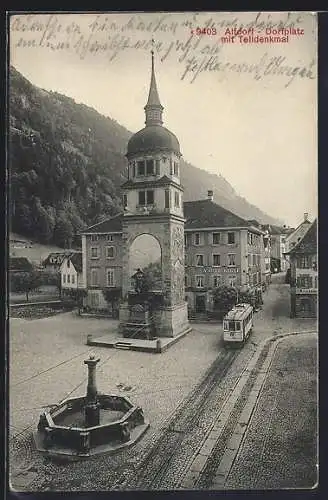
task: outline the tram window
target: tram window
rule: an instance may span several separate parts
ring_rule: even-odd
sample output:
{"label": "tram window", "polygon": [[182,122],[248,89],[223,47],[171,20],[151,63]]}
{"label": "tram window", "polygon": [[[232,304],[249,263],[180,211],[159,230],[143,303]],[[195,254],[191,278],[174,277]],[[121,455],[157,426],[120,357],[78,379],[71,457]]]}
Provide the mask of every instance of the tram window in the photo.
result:
{"label": "tram window", "polygon": [[227,330],[228,328],[228,322],[226,321],[224,321],[224,329]]}
{"label": "tram window", "polygon": [[240,322],[238,321],[235,322],[235,327],[236,331],[239,331],[240,329]]}
{"label": "tram window", "polygon": [[235,331],[235,322],[233,321],[229,321],[229,330],[231,331]]}

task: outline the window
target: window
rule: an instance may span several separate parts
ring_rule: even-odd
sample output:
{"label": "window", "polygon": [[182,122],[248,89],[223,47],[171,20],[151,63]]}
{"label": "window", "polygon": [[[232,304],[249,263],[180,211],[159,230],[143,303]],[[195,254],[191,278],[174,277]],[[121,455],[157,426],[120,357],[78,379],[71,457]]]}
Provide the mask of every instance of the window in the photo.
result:
{"label": "window", "polygon": [[146,205],[146,192],[144,191],[139,191],[138,195],[139,199],[139,205]]}
{"label": "window", "polygon": [[113,235],[109,235],[107,234],[105,238],[107,241],[113,241]]}
{"label": "window", "polygon": [[152,205],[154,202],[154,191],[152,190],[148,190],[146,191],[140,191],[138,192],[139,200],[139,205],[143,206],[148,205]]}
{"label": "window", "polygon": [[213,277],[213,285],[215,288],[220,286],[221,276],[217,275]]}
{"label": "window", "polygon": [[315,279],[314,284],[315,282],[314,287],[317,288],[318,288],[318,278],[316,275]]}
{"label": "window", "polygon": [[297,268],[301,268],[305,269],[310,267],[310,261],[309,256],[305,255],[297,257]]}
{"label": "window", "polygon": [[156,175],[160,175],[160,160],[157,159],[156,162]]}
{"label": "window", "polygon": [[68,273],[67,278],[67,283],[70,283],[70,276]]}
{"label": "window", "polygon": [[66,276],[67,275],[63,274],[63,283],[66,283]]}
{"label": "window", "polygon": [[136,177],[136,165],[134,161],[133,164],[133,177]]}
{"label": "window", "polygon": [[75,277],[76,276],[72,275],[72,281],[71,279],[72,284],[75,284]]}
{"label": "window", "polygon": [[235,322],[233,321],[229,321],[228,323],[228,327],[229,331],[235,331]]}
{"label": "window", "polygon": [[200,288],[204,287],[204,276],[203,276],[200,275],[195,277],[196,281],[196,287]]}
{"label": "window", "polygon": [[235,329],[236,331],[240,331],[241,327],[240,329],[240,321],[236,321],[235,324]]}
{"label": "window", "polygon": [[110,247],[106,247],[106,258],[111,259],[115,257],[115,247],[111,246]]}
{"label": "window", "polygon": [[98,235],[91,235],[91,240],[92,242],[97,241],[98,241]]}
{"label": "window", "polygon": [[138,176],[144,176],[145,174],[145,162],[143,161],[138,161],[137,164],[137,168]]}
{"label": "window", "polygon": [[152,190],[148,190],[150,191],[146,191],[147,204],[150,205],[152,205],[154,202],[154,191]]}
{"label": "window", "polygon": [[68,258],[67,264],[67,268],[70,268],[70,261]]}
{"label": "window", "polygon": [[98,284],[98,270],[96,269],[91,269],[91,285],[93,286],[97,286]]}
{"label": "window", "polygon": [[175,176],[179,176],[179,166],[177,162],[174,162],[174,174]]}
{"label": "window", "polygon": [[198,246],[199,245],[201,245],[201,234],[199,233],[195,233],[194,238],[194,244]]}
{"label": "window", "polygon": [[204,266],[204,256],[201,254],[197,254],[196,257],[196,266]]}
{"label": "window", "polygon": [[297,278],[297,287],[302,288],[312,288],[313,280],[312,282],[312,277],[307,275],[302,275]]}
{"label": "window", "polygon": [[107,269],[106,274],[107,282],[107,286],[112,287],[116,286],[115,285],[115,280],[114,269]]}
{"label": "window", "polygon": [[220,254],[213,254],[213,266],[220,266]]}
{"label": "window", "polygon": [[231,287],[235,287],[236,285],[236,276],[231,276],[229,279],[229,286]]}
{"label": "window", "polygon": [[185,248],[188,244],[188,235],[186,234],[184,234],[184,242]]}
{"label": "window", "polygon": [[250,254],[248,254],[248,267],[251,267],[252,263],[252,255]]}
{"label": "window", "polygon": [[214,245],[216,245],[220,244],[220,233],[213,233],[212,236],[212,240]]}
{"label": "window", "polygon": [[228,232],[228,244],[234,244],[235,242],[235,233],[233,232]]}
{"label": "window", "polygon": [[260,266],[261,260],[260,255],[257,255],[257,265]]}
{"label": "window", "polygon": [[189,286],[188,285],[188,278],[186,274],[185,276],[185,287]]}
{"label": "window", "polygon": [[170,161],[170,175],[173,175],[173,162],[171,158]]}
{"label": "window", "polygon": [[257,283],[257,273],[254,273],[253,276],[253,285],[256,285]]}
{"label": "window", "polygon": [[228,259],[228,266],[235,266],[236,264],[236,255],[234,254],[229,254],[227,255]]}
{"label": "window", "polygon": [[94,259],[99,258],[98,249],[98,247],[91,247],[91,258]]}
{"label": "window", "polygon": [[170,194],[169,190],[165,190],[165,208],[170,208]]}
{"label": "window", "polygon": [[127,194],[123,194],[123,207],[126,208],[127,206]]}
{"label": "window", "polygon": [[154,160],[150,159],[152,160],[147,160],[146,163],[146,175],[154,175]]}
{"label": "window", "polygon": [[253,266],[256,266],[256,255],[253,254],[252,258],[252,262]]}
{"label": "window", "polygon": [[178,192],[175,192],[175,207],[180,207],[180,196]]}

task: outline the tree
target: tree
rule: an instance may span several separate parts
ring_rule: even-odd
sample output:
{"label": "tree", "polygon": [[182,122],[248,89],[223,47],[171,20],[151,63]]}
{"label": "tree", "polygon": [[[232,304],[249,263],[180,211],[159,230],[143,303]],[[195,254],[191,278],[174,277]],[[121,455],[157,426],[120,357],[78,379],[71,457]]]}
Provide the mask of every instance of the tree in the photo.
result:
{"label": "tree", "polygon": [[237,300],[237,289],[223,285],[214,289],[213,294],[214,309],[218,312],[220,312],[223,316],[236,304]]}
{"label": "tree", "polygon": [[29,298],[29,293],[35,290],[42,284],[40,272],[32,271],[30,272],[22,272],[12,273],[10,279],[11,277],[11,290],[17,292],[25,293],[27,302],[28,302]]}
{"label": "tree", "polygon": [[81,310],[83,306],[83,298],[87,297],[88,293],[86,289],[78,288],[76,289],[71,289],[66,291],[67,295],[69,295],[75,302],[78,308],[78,312],[79,316],[81,314]]}
{"label": "tree", "polygon": [[104,297],[107,303],[111,305],[112,311],[113,316],[114,316],[116,309],[114,308],[114,304],[118,302],[121,296],[121,289],[119,288],[114,289],[108,288],[104,288],[102,291]]}
{"label": "tree", "polygon": [[57,244],[65,248],[69,248],[71,247],[74,230],[72,225],[70,221],[66,215],[64,211],[59,211],[56,218],[56,222],[54,230],[54,238]]}

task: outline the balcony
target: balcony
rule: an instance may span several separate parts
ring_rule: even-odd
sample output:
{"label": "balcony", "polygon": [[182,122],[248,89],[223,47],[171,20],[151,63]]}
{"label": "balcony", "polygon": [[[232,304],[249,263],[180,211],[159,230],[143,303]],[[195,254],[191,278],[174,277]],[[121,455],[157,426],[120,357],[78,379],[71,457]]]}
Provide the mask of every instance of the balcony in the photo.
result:
{"label": "balcony", "polygon": [[160,211],[156,204],[150,204],[148,205],[137,205],[136,207],[136,211],[138,214],[142,214],[147,215],[153,213],[159,213]]}

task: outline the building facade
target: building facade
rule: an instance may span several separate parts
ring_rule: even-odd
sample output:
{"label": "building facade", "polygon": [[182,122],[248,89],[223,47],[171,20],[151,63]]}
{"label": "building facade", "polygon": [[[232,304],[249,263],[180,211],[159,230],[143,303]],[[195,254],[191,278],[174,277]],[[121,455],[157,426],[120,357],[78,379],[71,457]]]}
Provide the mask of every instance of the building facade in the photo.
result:
{"label": "building facade", "polygon": [[69,257],[65,257],[62,263],[60,268],[61,278],[61,285],[62,291],[69,290],[85,289],[84,285],[82,269],[82,253],[75,253]]}
{"label": "building facade", "polygon": [[291,290],[291,317],[299,317],[303,318],[316,317],[317,313],[318,279],[317,239],[317,221],[315,220],[305,234],[289,252],[291,275],[290,292]]}

